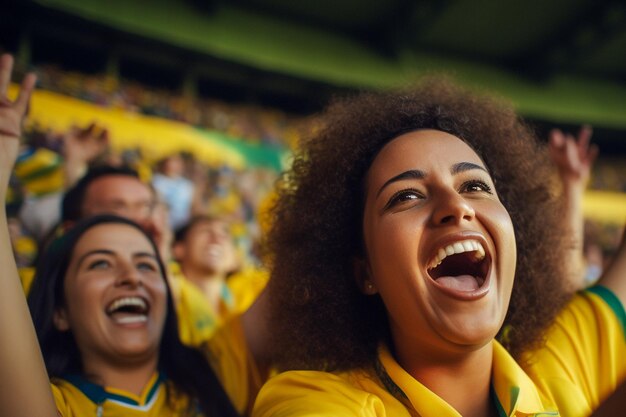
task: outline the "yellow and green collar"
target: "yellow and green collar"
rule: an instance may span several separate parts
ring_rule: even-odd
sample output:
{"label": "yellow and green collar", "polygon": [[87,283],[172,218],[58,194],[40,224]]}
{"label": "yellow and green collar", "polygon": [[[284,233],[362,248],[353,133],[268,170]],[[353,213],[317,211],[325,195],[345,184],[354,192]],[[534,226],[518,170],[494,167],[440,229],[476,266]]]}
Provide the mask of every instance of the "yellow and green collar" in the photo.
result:
{"label": "yellow and green collar", "polygon": [[[550,416],[559,416],[558,411],[546,410],[542,403],[538,392],[533,382],[525,373],[508,353],[497,341],[493,341],[493,367],[491,385],[496,407],[501,417]],[[459,416],[458,412],[446,402],[406,372],[393,357],[386,346],[380,346],[379,351],[379,362],[376,368],[377,374],[387,390],[402,402],[413,407],[420,416]]]}
{"label": "yellow and green collar", "polygon": [[158,373],[154,373],[139,396],[129,392],[111,387],[105,387],[89,381],[82,376],[78,375],[67,375],[62,377],[77,388],[88,398],[95,404],[102,404],[106,401],[111,401],[129,406],[144,407],[152,403],[156,397],[162,382],[164,382],[162,375]]}

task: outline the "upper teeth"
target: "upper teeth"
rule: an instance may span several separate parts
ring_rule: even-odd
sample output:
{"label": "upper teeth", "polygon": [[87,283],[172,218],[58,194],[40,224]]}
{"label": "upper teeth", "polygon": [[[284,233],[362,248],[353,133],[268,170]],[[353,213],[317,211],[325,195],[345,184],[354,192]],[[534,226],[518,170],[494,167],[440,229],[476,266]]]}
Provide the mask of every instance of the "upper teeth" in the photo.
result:
{"label": "upper teeth", "polygon": [[437,255],[433,258],[429,264],[428,269],[432,269],[436,267],[447,257],[454,254],[458,254],[466,252],[475,252],[475,260],[478,261],[484,259],[485,255],[485,251],[481,243],[475,240],[463,240],[465,241],[456,242],[439,249]]}
{"label": "upper teeth", "polygon": [[122,307],[129,306],[137,306],[143,309],[147,309],[147,304],[143,298],[137,297],[126,297],[115,300],[108,308],[107,312],[111,313]]}

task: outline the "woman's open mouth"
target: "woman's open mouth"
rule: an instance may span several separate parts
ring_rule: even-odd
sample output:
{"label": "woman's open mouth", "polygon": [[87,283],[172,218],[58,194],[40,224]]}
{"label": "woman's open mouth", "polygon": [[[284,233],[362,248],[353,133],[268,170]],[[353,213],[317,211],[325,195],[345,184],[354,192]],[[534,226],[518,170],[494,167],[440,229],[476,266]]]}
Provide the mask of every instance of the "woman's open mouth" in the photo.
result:
{"label": "woman's open mouth", "polygon": [[483,245],[478,240],[468,239],[469,240],[458,241],[438,249],[437,253],[429,263],[427,269],[429,275],[439,286],[450,290],[454,292],[465,292],[470,293],[475,292],[480,289],[484,285],[488,275],[490,262]]}
{"label": "woman's open mouth", "polygon": [[150,307],[148,302],[144,298],[136,296],[127,296],[116,299],[109,304],[106,310],[107,315],[112,318],[113,321],[119,324],[129,324],[142,323],[147,321],[149,311]]}

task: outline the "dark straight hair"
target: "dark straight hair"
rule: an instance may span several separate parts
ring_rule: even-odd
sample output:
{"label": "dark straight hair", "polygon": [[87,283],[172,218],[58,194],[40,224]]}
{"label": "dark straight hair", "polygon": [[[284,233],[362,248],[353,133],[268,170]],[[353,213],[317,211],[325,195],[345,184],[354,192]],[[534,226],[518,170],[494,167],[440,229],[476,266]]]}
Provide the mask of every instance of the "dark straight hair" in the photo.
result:
{"label": "dark straight hair", "polygon": [[80,353],[71,331],[62,332],[56,329],[53,322],[54,310],[72,301],[64,298],[64,282],[67,269],[74,249],[81,236],[95,226],[109,224],[122,224],[130,226],[142,233],[151,244],[156,255],[160,271],[167,287],[167,311],[159,351],[158,369],[164,373],[176,391],[188,395],[190,399],[190,407],[196,407],[206,416],[234,416],[238,415],[210,365],[206,354],[196,349],[186,346],[180,341],[176,316],[173,301],[166,278],[166,270],[154,241],[139,225],[127,219],[112,215],[98,215],[76,223],[67,233],[53,241],[39,261],[34,281],[28,297],[28,304],[47,370],[50,378],[61,378],[69,374],[83,374],[83,366]]}

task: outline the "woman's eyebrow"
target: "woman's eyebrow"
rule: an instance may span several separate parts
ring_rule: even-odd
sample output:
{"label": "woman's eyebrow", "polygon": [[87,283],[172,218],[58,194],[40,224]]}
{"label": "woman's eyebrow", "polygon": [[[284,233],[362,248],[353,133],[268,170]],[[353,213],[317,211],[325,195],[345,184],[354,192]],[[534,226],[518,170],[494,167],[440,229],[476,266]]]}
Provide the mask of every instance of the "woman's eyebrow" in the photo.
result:
{"label": "woman's eyebrow", "polygon": [[454,175],[467,171],[477,169],[481,170],[489,174],[489,172],[483,167],[479,165],[469,162],[459,162],[461,163],[454,164],[451,168],[450,172]]}
{"label": "woman's eyebrow", "polygon": [[86,258],[92,255],[99,254],[110,255],[114,255],[114,252],[110,250],[104,249],[96,249],[88,252],[82,255],[78,260],[76,264],[78,268]]}
{"label": "woman's eyebrow", "polygon": [[420,170],[409,170],[395,176],[384,183],[378,191],[376,197],[378,197],[386,187],[390,184],[401,180],[410,179],[422,179],[426,177],[426,173]]}
{"label": "woman's eyebrow", "polygon": [[[419,170],[415,170],[409,170],[401,173],[393,177],[384,183],[378,191],[376,197],[378,197],[387,186],[394,182],[395,182],[407,179],[423,179],[428,175],[423,171]],[[470,162],[461,162],[453,165],[450,170],[453,175],[455,175],[466,171],[478,169],[490,174],[484,167]]]}
{"label": "woman's eyebrow", "polygon": [[132,255],[134,258],[145,257],[151,258],[155,260],[156,260],[156,255],[152,253],[148,252],[137,252],[139,253],[135,253]]}

